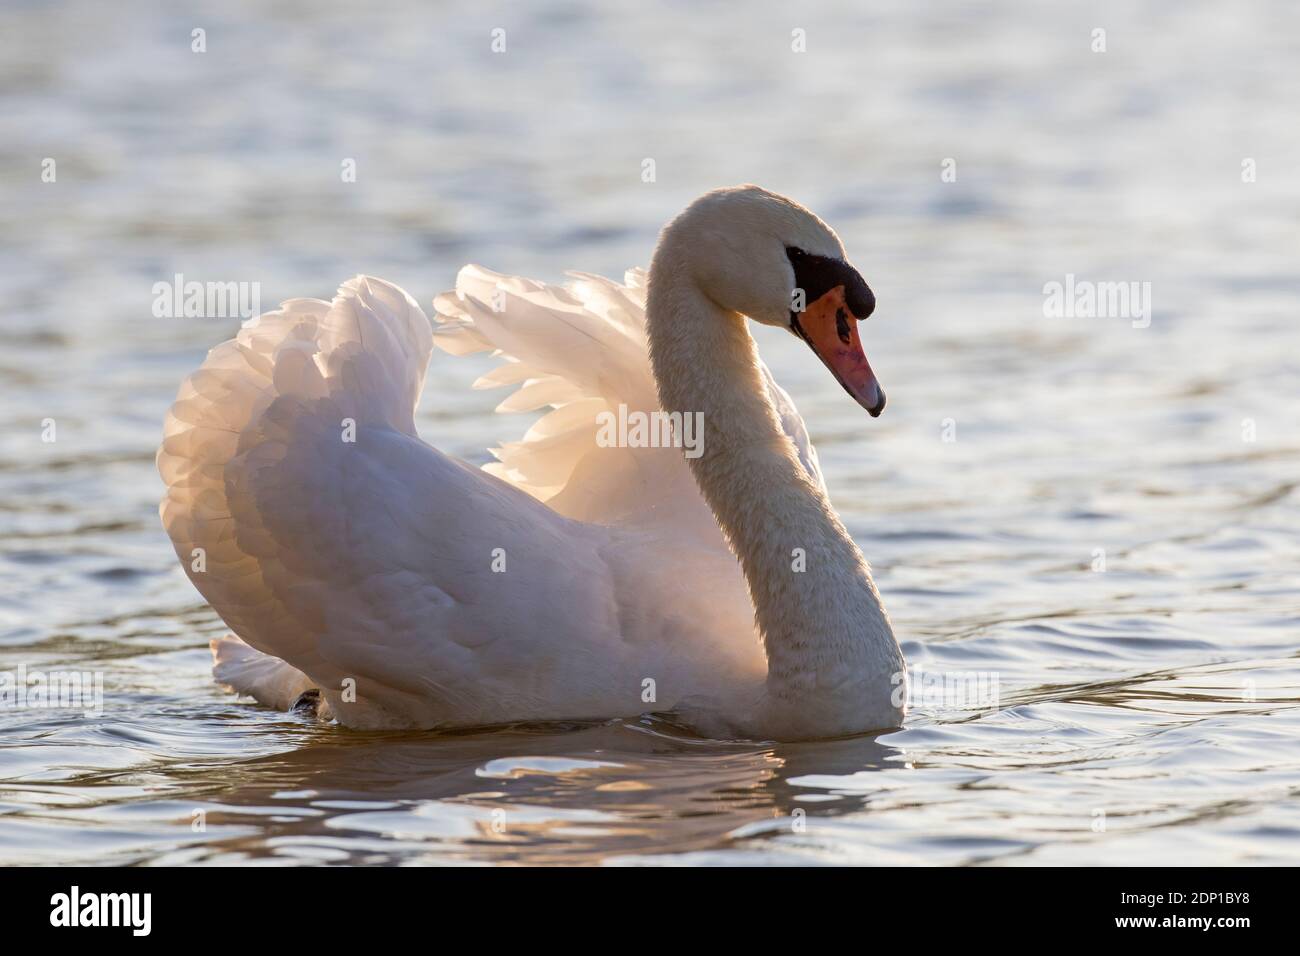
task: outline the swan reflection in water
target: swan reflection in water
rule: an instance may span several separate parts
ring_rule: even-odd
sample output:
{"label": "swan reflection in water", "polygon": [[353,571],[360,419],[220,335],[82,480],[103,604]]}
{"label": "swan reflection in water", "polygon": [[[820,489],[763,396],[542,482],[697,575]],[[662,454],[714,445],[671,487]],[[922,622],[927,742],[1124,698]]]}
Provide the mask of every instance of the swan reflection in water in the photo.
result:
{"label": "swan reflection in water", "polygon": [[346,863],[439,862],[469,859],[524,863],[589,863],[656,852],[669,842],[678,853],[743,847],[748,840],[815,829],[817,818],[870,811],[871,787],[838,792],[810,779],[842,777],[903,766],[903,753],[874,735],[795,744],[731,743],[699,739],[655,716],[639,720],[507,728],[471,733],[374,733],[322,728],[297,749],[222,765],[203,800],[207,832],[197,842],[209,862],[286,855]]}

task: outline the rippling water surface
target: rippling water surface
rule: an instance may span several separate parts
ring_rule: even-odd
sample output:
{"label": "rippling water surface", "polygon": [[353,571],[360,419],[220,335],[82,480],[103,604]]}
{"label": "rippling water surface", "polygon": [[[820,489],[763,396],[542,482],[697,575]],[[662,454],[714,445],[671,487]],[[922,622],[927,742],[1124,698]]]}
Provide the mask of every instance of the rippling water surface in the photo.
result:
{"label": "rippling water surface", "polygon": [[[1300,10],[1285,2],[1214,4],[1146,1],[1065,9],[1035,4],[746,6],[561,4],[549,12],[488,4],[210,4],[181,9],[71,2],[7,4],[0,12],[0,395],[0,671],[80,668],[104,674],[104,712],[0,708],[0,862],[441,862],[1262,863],[1300,860],[1300,519],[1299,140]],[[354,733],[234,700],[210,682],[208,640],[225,629],[186,581],[159,526],[153,452],[176,384],[237,321],[154,318],[152,283],[167,278],[260,282],[264,307],[289,296],[323,296],[359,270],[396,280],[426,305],[465,261],[554,280],[567,268],[616,274],[647,259],[660,223],[707,187],[749,180],[797,196],[834,224],[880,300],[863,335],[891,402],[880,421],[867,420],[787,335],[761,335],[765,357],[808,419],[837,506],[870,559],[911,663],[929,673],[996,676],[996,703],[927,694],[899,733],[795,746],[707,741],[657,719],[447,735]],[[419,419],[426,438],[475,462],[524,423],[491,414],[494,396],[466,389],[485,363],[436,354]],[[1043,285],[1066,278],[1151,282],[1153,319],[1044,317]],[[507,52],[490,52],[492,28],[506,28]],[[193,28],[206,29],[207,53],[190,52]],[[40,181],[43,158],[57,160],[57,182]],[[1095,27],[1107,29],[1107,52],[1090,51]],[[943,159],[956,160],[957,182],[940,182]],[[794,28],[806,30],[807,53],[790,51]],[[340,163],[351,158],[358,181],[341,183]]]}

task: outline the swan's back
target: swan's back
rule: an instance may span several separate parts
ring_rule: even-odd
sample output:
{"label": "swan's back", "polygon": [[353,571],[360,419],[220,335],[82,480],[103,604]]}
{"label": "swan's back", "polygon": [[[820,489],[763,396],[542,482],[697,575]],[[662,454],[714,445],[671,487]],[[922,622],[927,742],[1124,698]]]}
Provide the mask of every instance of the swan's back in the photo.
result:
{"label": "swan's back", "polygon": [[[606,460],[581,441],[581,419],[598,401],[653,402],[636,300],[623,322],[600,328],[600,315],[574,299],[555,317],[554,290],[533,289],[543,305],[506,309],[509,320],[492,325],[479,314],[453,316],[438,339],[453,350],[497,337],[509,341],[508,364],[527,368],[513,406],[556,405],[517,445],[502,450],[499,479],[444,455],[417,438],[413,416],[433,342],[427,319],[411,297],[387,282],[359,277],[343,285],[334,301],[299,299],[259,318],[218,348],[183,385],[169,416],[157,463],[168,489],[161,508],[163,523],[192,582],[242,640],[266,659],[228,643],[218,648],[218,678],[280,706],[305,686],[318,686],[336,717],[355,726],[462,726],[519,720],[597,717],[669,708],[731,684],[750,688],[764,674],[741,579],[717,529],[686,475],[679,451],[661,448],[641,462],[633,449],[599,449]],[[714,579],[708,594],[682,593],[680,573],[693,570]],[[594,333],[603,337],[584,354],[575,344]],[[643,697],[646,677],[659,688],[654,701]],[[653,490],[661,499],[638,509],[635,503]]]}

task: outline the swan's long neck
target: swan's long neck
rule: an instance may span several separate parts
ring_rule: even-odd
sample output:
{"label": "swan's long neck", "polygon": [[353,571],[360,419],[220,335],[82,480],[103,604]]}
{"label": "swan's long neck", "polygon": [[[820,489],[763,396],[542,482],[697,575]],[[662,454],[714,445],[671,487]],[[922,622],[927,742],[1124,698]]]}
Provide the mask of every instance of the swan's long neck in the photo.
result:
{"label": "swan's long neck", "polygon": [[[863,555],[838,518],[824,492],[803,468],[767,394],[753,338],[742,315],[722,309],[697,287],[667,238],[657,250],[650,277],[647,317],[651,356],[662,407],[668,411],[703,413],[703,454],[689,461],[695,479],[743,567],[769,664],[768,694],[792,707],[845,715],[845,732],[864,729],[858,707],[859,697],[878,710],[902,667],[901,654]],[[828,718],[810,713],[808,719],[825,723]]]}

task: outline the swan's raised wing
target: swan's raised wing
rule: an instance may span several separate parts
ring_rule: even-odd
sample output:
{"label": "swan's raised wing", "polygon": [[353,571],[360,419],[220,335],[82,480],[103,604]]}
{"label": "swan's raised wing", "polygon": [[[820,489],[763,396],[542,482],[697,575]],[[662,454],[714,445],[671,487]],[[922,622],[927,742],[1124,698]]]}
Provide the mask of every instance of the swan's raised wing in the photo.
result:
{"label": "swan's raised wing", "polygon": [[[605,422],[630,420],[661,410],[649,359],[645,320],[646,274],[641,270],[629,270],[622,284],[598,276],[576,273],[564,288],[468,265],[458,274],[456,288],[435,298],[435,344],[456,356],[491,350],[503,363],[476,382],[474,387],[519,386],[496,409],[502,412],[548,411],[519,440],[492,450],[498,460],[486,469],[523,489],[566,516],[606,524],[669,524],[681,534],[704,535],[721,543],[715,520],[690,476],[681,448],[609,446]],[[762,367],[772,401],[807,470],[820,485],[823,479],[803,422],[790,398]]]}
{"label": "swan's raised wing", "polygon": [[573,707],[571,717],[634,711],[635,682],[620,676],[634,650],[621,633],[609,572],[599,549],[606,537],[564,518],[513,486],[440,453],[416,437],[412,414],[432,345],[428,320],[405,292],[379,280],[355,278],[330,302],[297,299],[247,325],[184,383],[169,416],[157,463],[167,486],[161,519],[192,582],[231,627],[253,648],[283,660],[320,686],[340,720],[362,726],[472,724],[555,714],[556,700]]}
{"label": "swan's raised wing", "polygon": [[[760,678],[764,670],[740,573],[677,448],[605,447],[597,440],[596,411],[657,411],[645,340],[643,276],[631,274],[627,286],[581,275],[564,290],[471,269],[462,274],[459,294],[439,298],[440,344],[452,353],[496,348],[504,361],[482,384],[520,384],[501,410],[549,409],[524,437],[500,450],[495,476],[444,455],[418,438],[412,417],[433,343],[428,321],[409,295],[382,281],[360,277],[345,284],[332,302],[302,298],[260,317],[216,349],[182,387],[168,417],[158,465],[167,486],[161,517],[190,579],[232,628],[252,649],[285,662],[284,668],[230,644],[217,647],[218,677],[281,706],[310,681],[321,689],[334,715],[353,726],[444,726],[641,712],[641,680],[655,675],[666,707],[713,687],[720,673]],[[769,390],[806,462],[816,465],[793,405],[769,378]],[[682,580],[709,580],[708,590],[682,589]]]}

